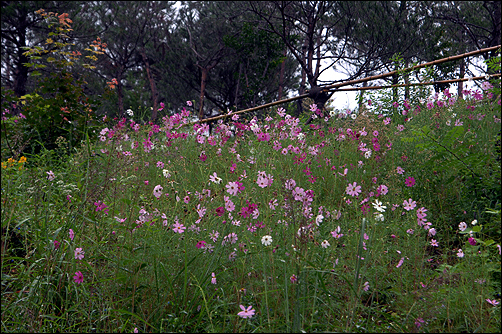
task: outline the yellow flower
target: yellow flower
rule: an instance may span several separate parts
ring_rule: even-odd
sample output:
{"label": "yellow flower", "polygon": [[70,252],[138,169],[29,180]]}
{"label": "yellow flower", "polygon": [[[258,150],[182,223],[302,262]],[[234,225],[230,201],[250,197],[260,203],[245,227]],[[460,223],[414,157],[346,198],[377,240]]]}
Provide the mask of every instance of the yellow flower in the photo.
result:
{"label": "yellow flower", "polygon": [[22,156],[19,160],[19,163],[25,163],[27,161],[26,157]]}
{"label": "yellow flower", "polygon": [[16,162],[16,160],[12,158],[9,158],[8,161],[8,163],[12,163],[11,164]]}
{"label": "yellow flower", "polygon": [[5,162],[1,162],[1,164],[2,168],[6,169],[7,167],[7,163]]}

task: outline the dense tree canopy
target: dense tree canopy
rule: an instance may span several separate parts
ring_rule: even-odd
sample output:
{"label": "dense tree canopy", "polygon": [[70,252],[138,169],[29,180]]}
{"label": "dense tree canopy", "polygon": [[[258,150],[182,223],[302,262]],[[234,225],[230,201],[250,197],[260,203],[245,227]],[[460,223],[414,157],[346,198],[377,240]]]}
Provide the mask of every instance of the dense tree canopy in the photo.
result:
{"label": "dense tree canopy", "polygon": [[[20,97],[33,92],[39,79],[32,74],[33,69],[24,65],[29,62],[24,47],[45,46],[49,31],[36,11],[42,8],[47,12],[68,13],[72,21],[72,29],[67,38],[75,50],[82,50],[98,37],[108,46],[87,75],[85,93],[103,102],[95,111],[102,116],[121,117],[128,108],[146,110],[145,119],[154,120],[185,105],[187,100],[193,101],[196,113],[200,118],[225,112],[229,109],[242,109],[273,101],[291,94],[299,94],[335,82],[321,80],[321,75],[330,68],[345,69],[350,78],[358,78],[395,69],[394,57],[399,54],[406,63],[429,61],[447,56],[500,44],[500,3],[496,1],[469,2],[457,1],[366,1],[359,2],[303,1],[216,2],[210,1],[91,1],[2,1],[2,44],[1,67],[2,102],[15,96]],[[438,78],[465,74],[465,63],[458,62],[439,69]],[[106,87],[113,79],[117,80],[111,95]],[[50,76],[50,68],[40,70],[42,78]],[[78,69],[70,69],[78,79],[81,74]]]}

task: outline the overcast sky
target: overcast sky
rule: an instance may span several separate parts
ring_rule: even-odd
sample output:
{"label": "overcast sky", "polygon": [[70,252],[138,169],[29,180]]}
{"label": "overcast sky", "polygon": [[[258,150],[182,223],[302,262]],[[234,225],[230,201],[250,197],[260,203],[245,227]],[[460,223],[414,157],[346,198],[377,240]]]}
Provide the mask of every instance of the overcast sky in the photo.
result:
{"label": "overcast sky", "polygon": [[[335,102],[331,104],[337,109],[342,110],[347,108],[352,110],[356,109],[358,105],[357,101],[358,91],[341,91],[333,94],[332,98]],[[338,72],[332,69],[328,69],[321,76],[320,80],[332,80],[334,81],[348,78],[349,76],[341,72]],[[469,65],[469,70],[473,72],[475,76],[480,76],[481,71],[473,65]],[[449,92],[453,94],[457,94],[458,83],[455,83],[450,86]],[[472,89],[476,87],[475,83],[464,82],[464,89]],[[486,67],[483,63],[483,59],[481,56],[476,58],[478,66]],[[465,75],[466,78],[471,77],[471,75]],[[352,86],[347,86],[342,88],[348,88]],[[376,84],[376,81],[373,81],[373,84]],[[479,85],[482,81],[478,81]]]}

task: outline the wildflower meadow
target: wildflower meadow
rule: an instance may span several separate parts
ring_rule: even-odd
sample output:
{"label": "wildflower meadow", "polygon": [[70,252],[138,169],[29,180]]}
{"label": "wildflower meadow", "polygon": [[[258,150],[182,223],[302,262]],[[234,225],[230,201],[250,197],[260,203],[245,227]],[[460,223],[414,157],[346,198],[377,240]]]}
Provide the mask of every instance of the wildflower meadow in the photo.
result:
{"label": "wildflower meadow", "polygon": [[[465,90],[462,98],[446,90],[388,104],[384,98],[366,96],[364,106],[355,111],[332,109],[322,112],[312,103],[313,123],[294,117],[289,105],[269,109],[255,117],[230,112],[210,126],[207,122],[194,122],[197,112],[189,101],[184,108],[156,123],[141,120],[136,110],[128,110],[126,118],[114,120],[104,118],[85,133],[79,145],[70,148],[64,137],[58,138],[55,149],[9,158],[2,162],[2,332],[476,332],[500,332],[501,251],[500,216],[500,79],[484,81],[477,90]],[[4,111],[2,123],[20,127],[24,119]]]}

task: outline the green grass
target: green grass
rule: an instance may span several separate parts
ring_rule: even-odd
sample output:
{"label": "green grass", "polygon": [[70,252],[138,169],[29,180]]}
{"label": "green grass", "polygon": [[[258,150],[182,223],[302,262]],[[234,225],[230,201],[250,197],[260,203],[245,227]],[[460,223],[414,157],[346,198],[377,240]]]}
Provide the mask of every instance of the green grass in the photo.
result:
{"label": "green grass", "polygon": [[[478,100],[470,98],[450,106],[427,108],[425,104],[411,106],[407,118],[394,110],[317,121],[311,127],[270,109],[270,119],[257,120],[254,133],[246,120],[246,129],[216,125],[211,135],[202,131],[199,144],[193,126],[181,126],[177,119],[189,120],[186,116],[165,118],[159,128],[141,124],[136,132],[128,124],[103,124],[97,131],[109,127],[103,141],[85,142],[68,155],[65,140],[58,140],[59,149],[28,156],[26,162],[9,157],[7,148],[2,146],[2,332],[15,332],[177,332],[457,332],[466,331],[497,332],[500,328],[500,307],[485,300],[500,302],[500,158],[496,143],[500,128],[500,102],[485,98]],[[417,224],[417,210],[422,208],[430,225],[428,230]],[[240,305],[256,310],[251,318],[239,317]],[[349,195],[348,184],[362,187],[357,197]],[[236,181],[242,187],[235,196],[226,190]],[[83,248],[84,259],[75,259],[75,248]],[[404,200],[416,203],[412,210],[404,209]],[[155,147],[145,151],[144,142],[149,138]],[[386,208],[379,212],[372,203],[378,200]],[[156,185],[163,186],[160,197],[153,196]],[[83,283],[75,282],[75,272],[83,273]],[[270,236],[273,242],[265,247],[261,237]],[[365,158],[361,143],[373,152]],[[460,232],[458,223],[466,222],[469,228]],[[209,179],[214,172],[222,181],[218,183]],[[182,224],[186,229],[178,234],[176,224]],[[236,208],[229,213],[229,198]],[[214,272],[217,284],[210,283]],[[56,176],[49,181],[49,170]],[[414,185],[406,186],[413,177]],[[458,257],[459,249],[466,255]]]}

